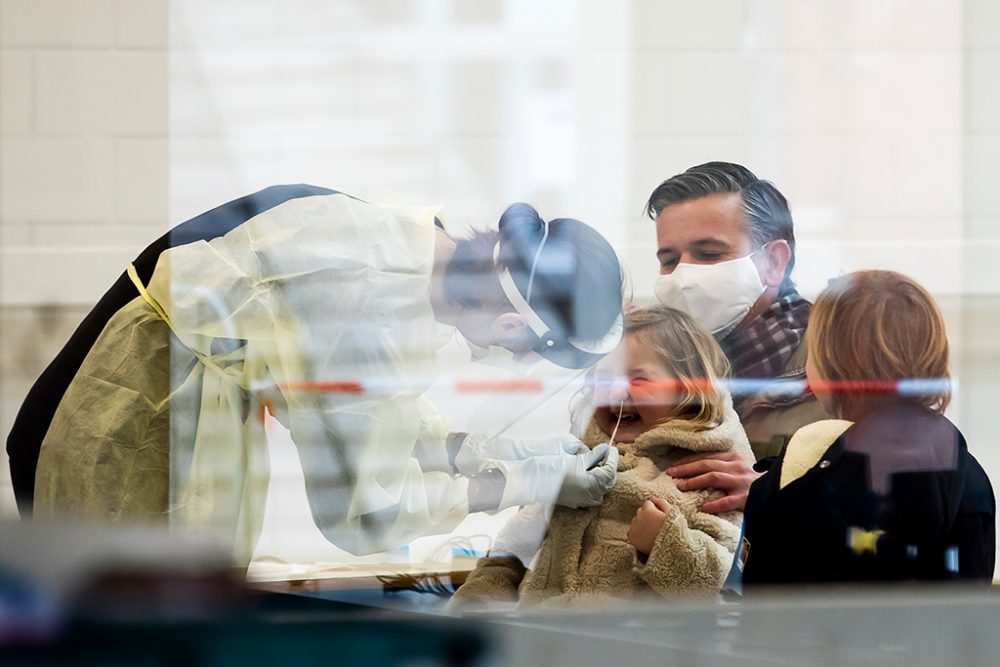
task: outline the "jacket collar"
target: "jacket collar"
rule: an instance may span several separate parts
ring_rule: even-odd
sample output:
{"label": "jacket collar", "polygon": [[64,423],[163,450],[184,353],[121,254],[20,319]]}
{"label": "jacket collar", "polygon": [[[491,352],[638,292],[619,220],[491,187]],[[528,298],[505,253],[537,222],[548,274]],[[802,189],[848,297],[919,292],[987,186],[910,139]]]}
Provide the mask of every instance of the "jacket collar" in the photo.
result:
{"label": "jacket collar", "polygon": [[[671,448],[678,448],[694,452],[715,452],[733,450],[749,452],[749,445],[746,434],[734,409],[731,398],[727,392],[723,401],[723,422],[712,428],[696,428],[685,422],[679,420],[664,422],[643,433],[632,443],[613,443],[623,452],[632,452],[638,454],[662,453]],[[583,438],[584,442],[591,446],[609,441],[610,435],[602,430],[595,419],[591,419]]]}

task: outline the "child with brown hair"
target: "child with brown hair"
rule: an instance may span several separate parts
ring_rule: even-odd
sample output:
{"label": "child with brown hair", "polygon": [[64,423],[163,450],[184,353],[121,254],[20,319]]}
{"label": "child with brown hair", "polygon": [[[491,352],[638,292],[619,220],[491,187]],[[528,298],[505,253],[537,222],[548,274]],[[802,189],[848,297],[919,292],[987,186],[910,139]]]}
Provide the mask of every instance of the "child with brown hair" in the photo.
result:
{"label": "child with brown hair", "polygon": [[617,354],[610,355],[594,369],[591,399],[594,413],[582,439],[590,448],[609,441],[621,451],[617,479],[600,506],[578,509],[555,507],[547,523],[544,508],[531,506],[514,517],[498,538],[493,552],[482,560],[453,598],[452,607],[500,601],[561,603],[596,598],[689,594],[712,596],[718,592],[731,563],[740,531],[741,512],[732,512],[718,516],[700,512],[701,503],[722,495],[716,491],[681,492],[665,470],[680,458],[698,452],[737,451],[750,456],[750,447],[729,396],[715,382],[728,371],[728,364],[718,344],[686,314],[668,307],[632,311],[626,318],[625,336]]}
{"label": "child with brown hair", "polygon": [[745,535],[740,551],[744,586],[783,583],[968,579],[992,581],[995,555],[995,501],[989,479],[968,449],[961,432],[942,414],[949,401],[948,343],[943,319],[932,296],[912,279],[891,271],[861,271],[833,280],[814,303],[807,333],[808,357],[806,368],[808,383],[826,409],[841,419],[821,421],[799,429],[775,464],[752,485],[746,506]]}

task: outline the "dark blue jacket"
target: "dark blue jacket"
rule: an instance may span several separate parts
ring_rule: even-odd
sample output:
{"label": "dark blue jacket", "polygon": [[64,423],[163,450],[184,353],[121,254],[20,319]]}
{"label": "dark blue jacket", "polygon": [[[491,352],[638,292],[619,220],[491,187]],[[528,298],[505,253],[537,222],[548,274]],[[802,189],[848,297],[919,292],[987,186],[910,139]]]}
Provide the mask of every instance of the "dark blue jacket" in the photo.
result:
{"label": "dark blue jacket", "polygon": [[743,585],[746,593],[761,585],[792,583],[881,582],[954,579],[992,582],[995,557],[995,500],[991,484],[981,466],[969,452],[961,432],[942,415],[915,404],[902,402],[879,409],[850,427],[830,445],[816,465],[783,488],[778,488],[786,451],[750,489],[745,514]]}

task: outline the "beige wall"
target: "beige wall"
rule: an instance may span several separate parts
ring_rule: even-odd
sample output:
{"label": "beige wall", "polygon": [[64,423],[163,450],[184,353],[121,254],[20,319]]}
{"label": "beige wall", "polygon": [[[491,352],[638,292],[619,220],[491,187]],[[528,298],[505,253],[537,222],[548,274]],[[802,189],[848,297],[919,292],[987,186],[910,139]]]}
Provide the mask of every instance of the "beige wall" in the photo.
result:
{"label": "beige wall", "polygon": [[[793,204],[799,242],[798,281],[807,295],[815,294],[831,275],[861,267],[897,268],[922,280],[943,303],[953,343],[958,394],[950,412],[995,480],[1000,474],[1000,452],[989,415],[1000,400],[1000,353],[992,331],[1000,319],[1000,274],[996,270],[1000,221],[994,164],[1000,159],[1000,13],[994,0],[754,0],[545,2],[446,0],[310,1],[0,0],[0,424],[4,435],[28,384],[134,252],[173,223],[240,194],[277,182],[312,182],[350,191],[390,190],[419,201],[444,202],[447,220],[455,226],[490,224],[508,202],[533,201],[545,216],[576,216],[595,225],[614,241],[631,269],[638,300],[650,300],[655,271],[652,225],[640,212],[651,187],[678,170],[708,159],[738,160],[777,183]],[[11,509],[5,467],[0,476],[0,509]]]}
{"label": "beige wall", "polygon": [[[0,431],[4,439],[23,396],[33,379],[61,346],[86,311],[121,271],[125,261],[168,226],[168,163],[169,105],[167,0],[0,0]],[[0,512],[13,512],[5,453],[0,474]]]}

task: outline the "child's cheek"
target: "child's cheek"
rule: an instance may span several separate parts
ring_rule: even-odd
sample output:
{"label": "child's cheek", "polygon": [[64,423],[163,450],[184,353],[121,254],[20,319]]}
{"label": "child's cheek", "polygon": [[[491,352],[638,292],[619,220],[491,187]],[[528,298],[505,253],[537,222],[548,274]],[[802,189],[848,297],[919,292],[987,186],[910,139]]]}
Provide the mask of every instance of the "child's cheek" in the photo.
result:
{"label": "child's cheek", "polygon": [[676,394],[676,381],[672,380],[649,381],[645,380],[635,380],[630,383],[629,390],[634,402],[640,404],[669,405]]}

